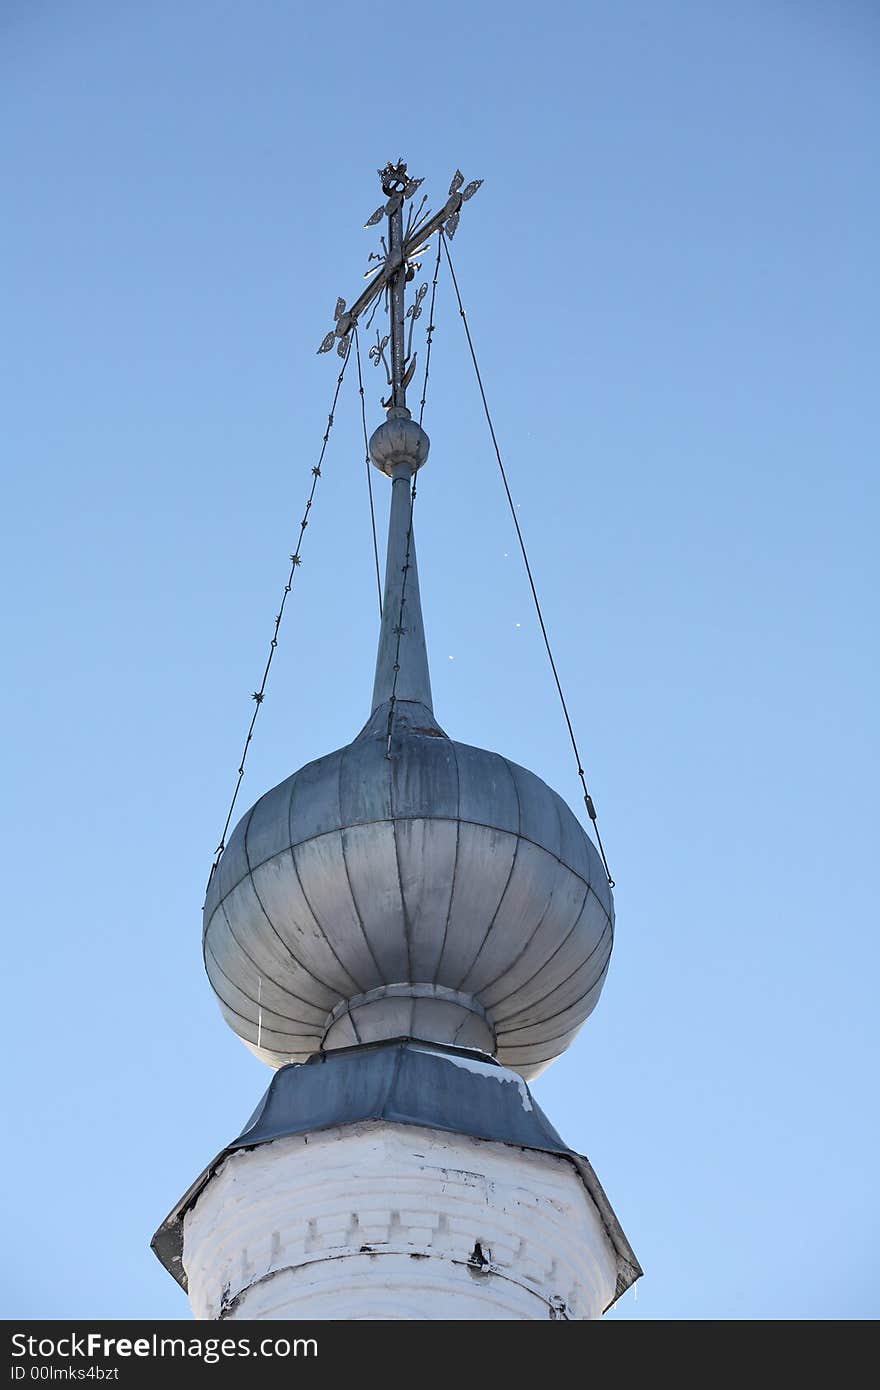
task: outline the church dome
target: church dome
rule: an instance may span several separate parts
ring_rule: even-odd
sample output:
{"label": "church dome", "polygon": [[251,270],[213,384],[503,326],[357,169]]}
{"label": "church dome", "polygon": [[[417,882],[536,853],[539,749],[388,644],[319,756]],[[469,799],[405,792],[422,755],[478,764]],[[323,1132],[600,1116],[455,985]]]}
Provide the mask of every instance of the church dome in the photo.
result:
{"label": "church dome", "polygon": [[570,809],[539,777],[499,754],[454,741],[437,725],[432,706],[412,528],[409,478],[427,453],[427,437],[411,467],[373,438],[373,457],[393,478],[384,610],[371,717],[354,742],[303,767],[258,800],[234,830],[209,886],[204,915],[204,953],[207,972],[226,1021],[257,1055],[275,1068],[319,1051],[404,1036],[483,1050],[529,1080],[566,1049],[597,1003],[612,950],[614,913],[611,892],[597,849]]}
{"label": "church dome", "polygon": [[386,757],[384,709],[354,742],[308,765],[263,796],[237,826],[215,875],[205,909],[205,958],[209,976],[229,1025],[272,1066],[302,1060],[319,1049],[408,1035],[483,1049],[529,1079],[564,1050],[596,1004],[608,964],[614,931],[611,893],[596,849],[566,804],[538,777],[496,753],[453,741],[436,729],[428,711],[422,728],[401,716],[391,758]]}

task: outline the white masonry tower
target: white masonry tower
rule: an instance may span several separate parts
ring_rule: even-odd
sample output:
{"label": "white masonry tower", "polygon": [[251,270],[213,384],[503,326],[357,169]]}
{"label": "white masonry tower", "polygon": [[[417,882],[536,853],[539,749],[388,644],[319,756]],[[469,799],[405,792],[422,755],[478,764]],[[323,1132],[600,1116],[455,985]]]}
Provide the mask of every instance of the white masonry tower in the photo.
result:
{"label": "white masonry tower", "polygon": [[597,1003],[612,951],[614,914],[610,882],[594,844],[566,804],[539,778],[502,755],[451,740],[434,716],[412,523],[414,478],[428,457],[429,439],[405,403],[415,364],[411,335],[425,291],[404,307],[417,256],[432,235],[452,237],[462,204],[479,188],[456,174],[446,205],[434,216],[409,203],[420,184],[400,161],[380,171],[386,202],[369,222],[389,221],[375,275],[350,310],[339,300],[335,327],[321,346],[347,356],[358,318],[381,297],[388,307],[391,333],[372,350],[381,362],[390,337],[388,416],[369,440],[372,463],[392,481],[383,611],[370,717],[351,743],[307,765],[260,798],[235,828],[211,875],[204,912],[204,964],[226,1022],[276,1074],[243,1133],[212,1161],[162,1224],[152,1243],[160,1260],[184,1288],[198,1319],[597,1319],[642,1272],[587,1159],[569,1149],[537,1106],[526,1085],[566,1049]]}

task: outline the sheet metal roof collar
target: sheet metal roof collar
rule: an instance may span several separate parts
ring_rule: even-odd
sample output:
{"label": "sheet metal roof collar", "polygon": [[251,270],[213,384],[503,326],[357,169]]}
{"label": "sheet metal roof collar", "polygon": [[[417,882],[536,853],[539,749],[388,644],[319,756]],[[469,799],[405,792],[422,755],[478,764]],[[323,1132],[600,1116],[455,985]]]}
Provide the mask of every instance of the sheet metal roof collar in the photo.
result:
{"label": "sheet metal roof collar", "polygon": [[190,1187],[157,1230],[151,1244],[158,1259],[185,1290],[188,1283],[182,1261],[184,1216],[227,1156],[287,1136],[369,1121],[426,1127],[561,1156],[572,1162],[601,1218],[617,1257],[618,1273],[614,1302],[643,1272],[588,1159],[568,1148],[535,1102],[522,1078],[481,1052],[404,1038],[316,1054],[305,1063],[287,1065],[278,1071],[240,1136],[221,1151]]}

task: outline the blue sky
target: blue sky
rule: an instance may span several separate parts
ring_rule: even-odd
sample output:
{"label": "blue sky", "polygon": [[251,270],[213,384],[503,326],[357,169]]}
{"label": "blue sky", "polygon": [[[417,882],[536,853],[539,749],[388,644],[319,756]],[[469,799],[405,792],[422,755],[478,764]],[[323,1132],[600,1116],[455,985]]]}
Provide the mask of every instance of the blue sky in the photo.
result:
{"label": "blue sky", "polygon": [[[373,236],[360,228],[378,202],[376,168],[401,153],[439,199],[455,167],[485,180],[454,242],[457,271],[618,887],[616,951],[601,1004],[570,1051],[535,1086],[536,1097],[570,1144],[589,1155],[647,1272],[614,1318],[860,1318],[877,1316],[876,733],[878,77],[880,22],[868,2],[462,4],[438,7],[189,0],[133,4],[7,0],[0,23],[3,320],[0,373],[5,460],[3,542],[7,1141],[3,1149],[6,1317],[188,1317],[188,1303],[147,1249],[152,1230],[202,1167],[241,1127],[270,1078],[221,1021],[199,959],[201,900],[330,399],[337,360],[315,356],[338,293],[352,300]],[[448,284],[441,282],[427,424],[433,442],[416,515],[437,717],[453,737],[500,750],[538,772],[579,810],[578,787]],[[291,770],[350,739],[367,717],[377,625],[359,413],[347,382],[243,792],[242,809]],[[376,374],[366,379],[371,424],[380,420]]]}

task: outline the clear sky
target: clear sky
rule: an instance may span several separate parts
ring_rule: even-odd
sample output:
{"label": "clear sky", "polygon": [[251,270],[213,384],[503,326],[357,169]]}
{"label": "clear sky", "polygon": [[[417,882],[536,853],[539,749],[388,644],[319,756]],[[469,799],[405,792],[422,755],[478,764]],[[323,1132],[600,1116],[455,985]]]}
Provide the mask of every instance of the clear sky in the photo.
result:
{"label": "clear sky", "polygon": [[[270,1077],[222,1022],[200,964],[200,906],[339,363],[315,354],[338,294],[353,300],[374,235],[361,226],[379,202],[376,168],[401,154],[439,200],[455,168],[486,183],[466,209],[452,249],[617,884],[617,949],[601,1003],[574,1046],[533,1088],[568,1143],[589,1155],[647,1272],[614,1318],[836,1318],[877,1316],[877,658],[878,11],[866,0],[698,0],[316,5],[275,0],[5,0],[0,25],[3,514],[6,1136],[2,1151],[4,1316],[188,1317],[188,1302],[147,1249],[154,1228],[204,1165],[239,1131]],[[448,284],[441,283],[427,424],[433,445],[416,504],[422,585],[438,719],[453,737],[499,750],[538,772],[579,811],[578,786]],[[368,714],[377,623],[360,424],[353,382],[346,383],[240,805],[354,735]],[[366,367],[370,425],[380,421],[378,374]],[[375,477],[383,525],[389,489]]]}

